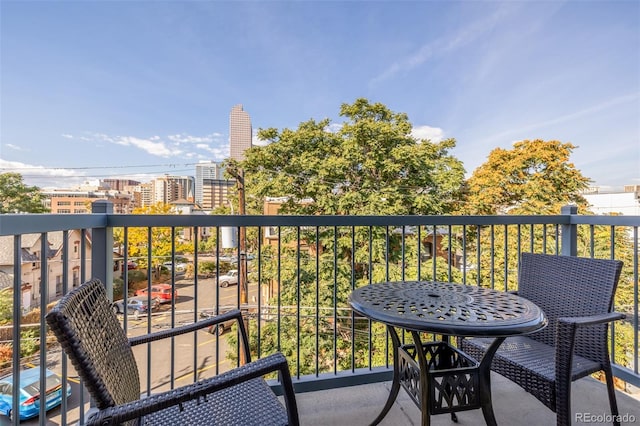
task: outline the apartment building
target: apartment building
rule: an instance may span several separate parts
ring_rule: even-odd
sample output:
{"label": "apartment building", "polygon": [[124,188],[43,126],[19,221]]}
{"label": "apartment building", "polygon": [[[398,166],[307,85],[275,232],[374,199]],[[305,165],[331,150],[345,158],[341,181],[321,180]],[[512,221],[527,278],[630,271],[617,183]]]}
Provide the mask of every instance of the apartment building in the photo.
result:
{"label": "apartment building", "polygon": [[[48,301],[54,300],[62,295],[63,285],[63,267],[65,260],[68,265],[68,288],[70,289],[80,285],[81,255],[81,246],[83,235],[80,230],[70,230],[67,235],[68,255],[66,259],[63,252],[64,242],[64,234],[60,232],[47,232],[46,252],[42,254],[42,234],[25,234],[21,239],[20,257],[21,261],[21,290],[22,306],[26,311],[39,306],[43,289],[41,263],[43,256],[47,258],[47,275],[48,279],[46,292]],[[0,275],[12,278],[14,269],[14,239],[10,236],[2,236],[0,240]],[[89,232],[84,234],[87,252],[91,254],[91,240]],[[91,258],[85,258],[85,266],[87,270],[91,270]]]}
{"label": "apartment building", "polygon": [[195,180],[193,176],[177,176],[165,175],[152,180],[147,183],[142,183],[135,187],[134,192],[136,201],[139,201],[139,207],[147,207],[159,203],[169,204],[178,200],[185,200],[194,202]]}
{"label": "apartment building", "polygon": [[134,198],[132,194],[108,190],[95,190],[79,189],[75,190],[63,189],[55,189],[51,190],[41,190],[44,199],[43,204],[49,209],[51,213],[64,214],[82,214],[91,213],[91,205],[94,201],[101,200],[108,200],[112,202],[114,206],[114,212],[124,214],[131,213],[134,207]]}
{"label": "apartment building", "polygon": [[224,175],[224,168],[222,163],[208,161],[196,164],[195,189],[195,201],[202,209],[211,210],[228,204],[228,193],[231,187],[235,185],[235,181],[226,179]]}

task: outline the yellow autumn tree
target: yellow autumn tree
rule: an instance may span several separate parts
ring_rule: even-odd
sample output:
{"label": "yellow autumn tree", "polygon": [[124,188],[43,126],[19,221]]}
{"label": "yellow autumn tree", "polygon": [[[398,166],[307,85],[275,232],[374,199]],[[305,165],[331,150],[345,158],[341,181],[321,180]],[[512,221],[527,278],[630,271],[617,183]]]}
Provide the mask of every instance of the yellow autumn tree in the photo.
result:
{"label": "yellow autumn tree", "polygon": [[[171,259],[172,251],[172,241],[175,241],[175,253],[182,253],[190,252],[193,246],[181,242],[177,237],[180,231],[180,228],[174,228],[175,235],[172,235],[172,227],[131,227],[127,229],[127,237],[128,255],[130,259],[134,259],[142,267],[148,267],[149,249],[151,247],[151,267],[156,270],[162,263]],[[176,214],[171,205],[159,202],[153,205],[134,209],[132,213],[141,215],[164,214]],[[119,245],[124,245],[124,238],[125,234],[123,228],[118,228],[114,230],[114,241]]]}
{"label": "yellow autumn tree", "polygon": [[590,180],[581,173],[570,160],[570,155],[576,147],[570,143],[563,143],[555,140],[547,141],[537,140],[524,140],[514,143],[512,149],[497,148],[491,151],[486,162],[475,170],[467,183],[467,197],[463,214],[478,214],[482,215],[503,214],[557,214],[563,205],[574,204],[584,209],[588,204],[581,194],[588,187]]}

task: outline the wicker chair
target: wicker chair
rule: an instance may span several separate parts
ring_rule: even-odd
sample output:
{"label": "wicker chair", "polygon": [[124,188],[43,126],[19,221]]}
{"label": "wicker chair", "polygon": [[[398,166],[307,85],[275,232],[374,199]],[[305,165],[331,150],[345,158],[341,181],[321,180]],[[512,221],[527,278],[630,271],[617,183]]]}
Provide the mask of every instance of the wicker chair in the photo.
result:
{"label": "wicker chair", "polygon": [[[91,280],[65,295],[46,316],[47,322],[70,359],[94,400],[97,410],[88,416],[87,425],[127,424],[136,425],[295,425],[299,423],[296,402],[291,378],[285,357],[278,353],[250,362],[247,337],[239,310],[233,311],[188,325],[128,339],[111,307],[103,285],[99,280]],[[228,372],[171,390],[141,398],[139,374],[132,350],[132,346],[191,332],[234,318],[238,321],[247,363]],[[263,375],[278,371],[284,394],[285,407],[264,380]]]}
{"label": "wicker chair", "polygon": [[[621,261],[522,253],[520,262],[518,294],[532,301],[542,308],[548,318],[548,327],[529,336],[509,337],[503,342],[494,357],[491,369],[520,385],[556,413],[557,425],[571,425],[570,395],[571,382],[601,370],[605,373],[611,411],[615,420],[618,412],[607,345],[608,322],[623,319],[624,315],[612,311],[613,299],[622,267]],[[459,339],[459,344],[466,353],[479,359],[490,342],[490,338]]]}

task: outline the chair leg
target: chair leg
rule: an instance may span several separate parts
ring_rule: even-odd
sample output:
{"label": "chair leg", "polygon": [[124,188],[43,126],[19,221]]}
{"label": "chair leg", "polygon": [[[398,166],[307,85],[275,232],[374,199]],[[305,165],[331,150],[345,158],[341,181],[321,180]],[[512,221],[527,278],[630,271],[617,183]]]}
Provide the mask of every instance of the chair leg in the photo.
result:
{"label": "chair leg", "polygon": [[613,419],[613,424],[616,426],[620,426],[620,419],[615,393],[612,370],[610,365],[607,365],[604,369],[606,380],[608,394],[610,405],[611,412]]}
{"label": "chair leg", "polygon": [[569,377],[560,376],[556,383],[556,414],[557,426],[571,426],[572,423],[571,418],[571,382]]}

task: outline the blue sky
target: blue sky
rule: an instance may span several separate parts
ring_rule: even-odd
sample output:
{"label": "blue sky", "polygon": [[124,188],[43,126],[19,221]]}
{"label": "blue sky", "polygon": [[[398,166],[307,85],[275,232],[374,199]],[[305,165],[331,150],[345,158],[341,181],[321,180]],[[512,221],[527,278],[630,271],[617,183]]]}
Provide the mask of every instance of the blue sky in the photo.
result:
{"label": "blue sky", "polygon": [[30,185],[73,187],[84,180],[118,176],[148,178],[145,174],[195,175],[195,162],[224,159],[228,154],[228,120],[232,105],[243,104],[255,128],[296,128],[303,120],[329,118],[338,125],[340,105],[362,97],[408,114],[416,135],[436,140],[452,137],[458,142],[452,153],[462,161],[469,176],[496,147],[508,148],[516,141],[526,139],[562,140],[578,146],[571,158],[578,169],[602,188],[640,183],[640,1],[433,1],[411,2],[349,1],[216,2],[212,1],[0,1],[0,172],[18,171]]}

